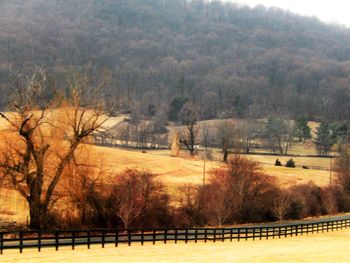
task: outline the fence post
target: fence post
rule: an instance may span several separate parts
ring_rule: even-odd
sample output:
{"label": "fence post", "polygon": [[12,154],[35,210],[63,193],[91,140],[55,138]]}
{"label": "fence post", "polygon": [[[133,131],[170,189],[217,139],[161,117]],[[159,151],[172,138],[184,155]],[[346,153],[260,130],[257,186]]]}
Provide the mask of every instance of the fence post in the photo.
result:
{"label": "fence post", "polygon": [[179,230],[175,229],[175,244],[177,244],[178,236],[178,231]]}
{"label": "fence post", "polygon": [[58,250],[59,242],[59,233],[57,229],[55,232],[55,244],[56,252]]}
{"label": "fence post", "polygon": [[204,241],[206,244],[207,240],[207,229],[206,227],[204,234]]}
{"label": "fence post", "polygon": [[234,229],[230,228],[230,242],[232,242],[233,234],[233,230]]}
{"label": "fence post", "polygon": [[247,242],[248,238],[248,228],[245,228],[245,239]]}
{"label": "fence post", "polygon": [[224,242],[225,238],[225,230],[226,229],[222,228],[222,242]]}
{"label": "fence post", "polygon": [[188,229],[186,229],[185,232],[185,243],[188,243]]}
{"label": "fence post", "polygon": [[116,233],[115,240],[115,247],[118,247],[119,239],[119,230],[116,230],[116,231],[115,235]]}
{"label": "fence post", "polygon": [[104,248],[105,244],[105,231],[103,228],[102,233],[102,248]]}
{"label": "fence post", "polygon": [[164,244],[168,243],[167,242],[167,229],[165,229],[164,232]]}
{"label": "fence post", "polygon": [[285,233],[284,235],[286,239],[287,235],[287,226],[284,227]]}
{"label": "fence post", "polygon": [[21,254],[23,250],[23,232],[21,231],[19,235],[20,243],[20,247],[19,245],[20,251]]}
{"label": "fence post", "polygon": [[76,249],[75,248],[75,233],[76,232],[72,231],[72,250]]}
{"label": "fence post", "polygon": [[87,246],[88,244],[88,249],[90,249],[90,243],[91,235],[90,231],[87,231],[87,242],[88,240],[87,244],[88,242]]}
{"label": "fence post", "polygon": [[198,234],[198,230],[196,227],[195,232],[195,243],[197,243]]}
{"label": "fence post", "polygon": [[39,230],[38,235],[38,252],[42,251],[41,250],[41,233]]}
{"label": "fence post", "polygon": [[253,242],[255,239],[255,226],[253,229]]}
{"label": "fence post", "polygon": [[144,231],[142,228],[141,233],[141,245],[144,245]]}
{"label": "fence post", "polygon": [[216,229],[214,227],[214,236],[213,241],[215,244],[216,240]]}
{"label": "fence post", "polygon": [[130,229],[127,230],[128,238],[128,246],[132,245],[131,244],[131,233]]}
{"label": "fence post", "polygon": [[3,238],[4,237],[3,233],[0,233],[0,254],[3,254],[3,243],[4,245]]}
{"label": "fence post", "polygon": [[241,231],[240,230],[242,229],[238,228],[238,241],[240,241],[240,233]]}
{"label": "fence post", "polygon": [[260,227],[260,237],[259,237],[261,241],[262,237],[262,227]]}
{"label": "fence post", "polygon": [[155,245],[156,239],[156,231],[154,228],[153,233],[153,245]]}
{"label": "fence post", "polygon": [[266,239],[270,238],[269,237],[270,227],[266,227]]}

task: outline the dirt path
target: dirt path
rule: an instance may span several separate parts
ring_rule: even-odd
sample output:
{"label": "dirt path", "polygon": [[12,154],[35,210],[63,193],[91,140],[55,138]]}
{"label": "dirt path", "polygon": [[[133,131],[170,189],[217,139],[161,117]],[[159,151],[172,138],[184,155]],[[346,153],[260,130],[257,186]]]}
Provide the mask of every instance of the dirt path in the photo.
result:
{"label": "dirt path", "polygon": [[201,243],[155,244],[157,245],[148,244],[144,246],[138,245],[134,245],[130,247],[123,245],[116,248],[112,246],[108,246],[103,249],[96,246],[89,250],[83,247],[78,247],[74,252],[68,248],[61,249],[57,252],[52,249],[43,249],[40,253],[35,250],[25,250],[23,254],[19,254],[18,251],[6,251],[0,257],[0,262],[112,262],[349,262],[350,240],[350,230],[343,230],[316,235],[316,234],[300,237],[292,237],[284,239],[233,242]]}

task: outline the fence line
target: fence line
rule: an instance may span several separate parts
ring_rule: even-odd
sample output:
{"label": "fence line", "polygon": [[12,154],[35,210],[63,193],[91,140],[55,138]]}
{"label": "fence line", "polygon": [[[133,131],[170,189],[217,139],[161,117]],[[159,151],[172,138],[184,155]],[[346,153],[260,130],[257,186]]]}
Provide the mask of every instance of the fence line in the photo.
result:
{"label": "fence line", "polygon": [[252,240],[261,239],[277,238],[302,235],[312,233],[327,232],[345,228],[350,228],[350,218],[344,219],[304,223],[269,226],[236,227],[230,228],[207,228],[147,229],[130,229],[126,230],[118,229],[93,229],[83,230],[79,229],[46,231],[30,231],[8,232],[0,232],[0,253],[3,254],[3,251],[9,249],[18,249],[21,254],[25,248],[37,248],[39,253],[43,247],[55,247],[56,251],[60,247],[67,246],[71,246],[73,250],[79,245],[86,245],[88,249],[93,244],[99,244],[103,247],[107,244],[114,244],[116,248],[120,244],[126,244],[139,243],[143,245],[146,241],[155,244],[159,242],[167,243],[169,241],[176,243],[180,241],[187,243],[190,241],[219,242],[238,240],[237,241],[252,239]]}

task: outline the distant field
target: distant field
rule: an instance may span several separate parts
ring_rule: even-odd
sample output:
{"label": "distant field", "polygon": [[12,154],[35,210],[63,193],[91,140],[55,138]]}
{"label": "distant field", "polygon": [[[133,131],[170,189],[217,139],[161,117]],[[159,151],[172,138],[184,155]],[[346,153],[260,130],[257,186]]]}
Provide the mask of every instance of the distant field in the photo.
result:
{"label": "distant field", "polygon": [[[105,182],[113,181],[117,173],[129,168],[146,169],[159,176],[157,178],[165,184],[169,193],[176,195],[179,187],[188,184],[193,184],[198,185],[203,183],[203,160],[198,157],[193,158],[189,157],[170,157],[170,150],[150,151],[143,153],[139,150],[130,150],[89,145],[94,151],[94,155],[90,156],[90,160],[98,164],[102,161],[102,165],[105,171]],[[244,155],[248,158],[258,162],[263,163],[262,167],[266,174],[276,177],[279,184],[284,187],[312,181],[318,185],[323,186],[329,184],[329,171],[295,168],[277,167],[273,165],[276,158],[279,158],[284,163],[289,158],[285,157],[260,155]],[[20,207],[25,208],[25,203],[21,197],[6,192],[0,199],[0,205],[5,204],[2,209],[9,212],[9,218],[6,214],[2,217],[19,222],[25,222],[27,215]],[[329,159],[319,158],[313,158],[297,157],[293,159],[300,165],[313,165],[329,167]],[[206,161],[206,181],[210,176],[210,170],[224,166],[222,162],[213,161]]]}
{"label": "distant field", "polygon": [[129,247],[126,245],[122,245],[116,248],[110,245],[103,249],[98,246],[94,246],[89,250],[85,247],[76,247],[74,251],[69,248],[60,248],[58,252],[51,248],[44,248],[40,253],[33,249],[25,250],[23,254],[19,254],[18,251],[5,251],[4,255],[0,255],[0,262],[113,262],[349,262],[350,240],[350,230],[339,230],[339,231],[278,239],[241,241],[227,242],[190,243],[186,244],[182,242],[175,244],[171,243],[165,244],[160,243],[155,245],[147,244],[143,246],[139,245],[133,245]]}
{"label": "distant field", "polygon": [[[115,148],[92,146],[96,151],[98,158],[103,157],[107,171],[113,172],[121,171],[127,168],[133,168],[146,169],[158,175],[158,178],[164,182],[170,187],[179,186],[186,183],[197,184],[202,184],[203,170],[204,161],[197,157],[193,158],[170,157],[170,150],[152,151],[147,151],[145,154],[140,151]],[[242,155],[245,157],[264,164],[262,166],[264,171],[269,175],[276,176],[282,185],[304,183],[311,181],[321,186],[328,183],[329,175],[329,171],[296,168],[276,167],[273,165],[277,157],[284,163],[290,158],[286,157],[259,155]],[[295,157],[294,159],[298,165],[322,166],[327,169],[329,166],[329,159],[321,158]],[[206,172],[208,177],[211,169],[222,167],[224,163],[216,161],[206,161]]]}

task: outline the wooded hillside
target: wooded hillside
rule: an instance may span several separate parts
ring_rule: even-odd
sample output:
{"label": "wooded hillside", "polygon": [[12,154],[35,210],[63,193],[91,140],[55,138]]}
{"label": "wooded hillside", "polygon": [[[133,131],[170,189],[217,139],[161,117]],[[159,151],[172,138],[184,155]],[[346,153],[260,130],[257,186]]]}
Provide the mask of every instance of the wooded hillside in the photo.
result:
{"label": "wooded hillside", "polygon": [[5,84],[10,74],[19,71],[29,74],[37,65],[45,68],[57,78],[66,72],[85,67],[96,75],[106,68],[112,71],[113,79],[109,88],[103,96],[114,99],[121,109],[152,116],[166,113],[169,120],[176,120],[184,104],[190,101],[200,107],[200,119],[228,117],[262,117],[273,114],[296,116],[304,113],[314,119],[329,118],[341,120],[350,118],[350,77],[350,29],[332,25],[327,25],[314,18],[301,17],[278,9],[267,9],[261,6],[254,8],[236,6],[231,3],[209,2],[202,0],[189,1],[181,0],[1,0],[0,5],[0,78],[1,87],[0,100],[2,106],[6,104],[8,88]]}

